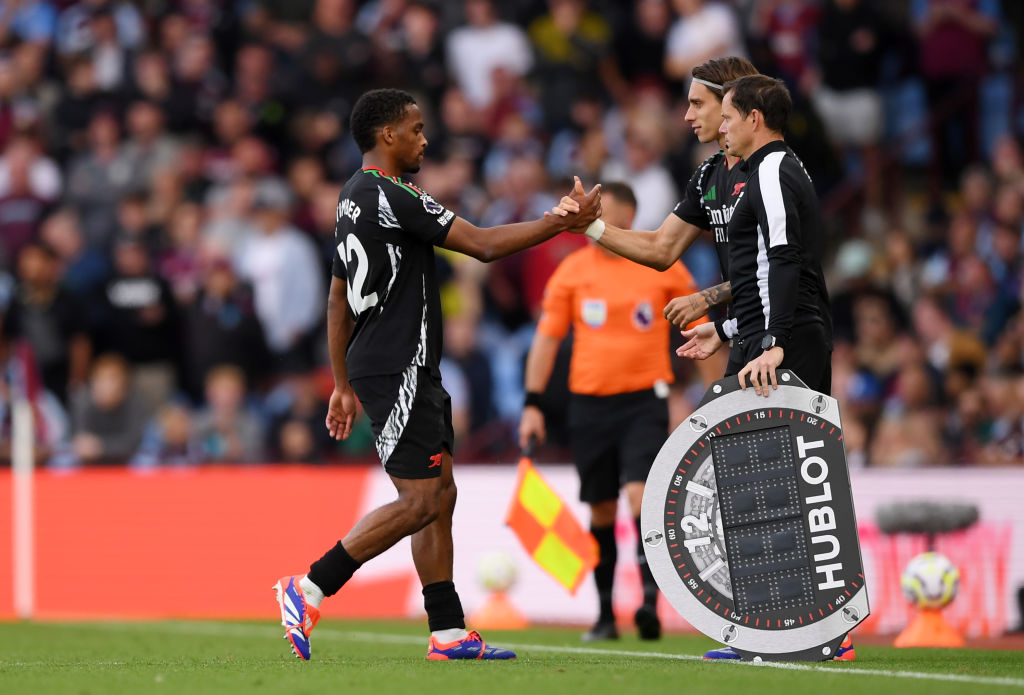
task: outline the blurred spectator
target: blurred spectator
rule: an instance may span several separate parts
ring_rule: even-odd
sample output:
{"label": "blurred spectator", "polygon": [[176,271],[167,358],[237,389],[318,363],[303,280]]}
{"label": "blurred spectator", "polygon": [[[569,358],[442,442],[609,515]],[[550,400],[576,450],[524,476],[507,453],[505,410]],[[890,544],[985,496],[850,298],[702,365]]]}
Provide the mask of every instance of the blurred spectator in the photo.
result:
{"label": "blurred spectator", "polygon": [[98,351],[115,353],[124,357],[130,365],[134,383],[150,414],[172,394],[176,386],[177,362],[180,355],[177,311],[169,286],[152,268],[146,248],[135,237],[120,237],[113,251],[114,273],[102,288],[104,315],[97,332]]}
{"label": "blurred spectator", "polygon": [[202,400],[204,376],[214,367],[223,364],[234,365],[242,370],[248,383],[258,383],[265,374],[270,360],[260,323],[256,315],[251,292],[240,284],[227,260],[212,257],[202,269],[202,286],[195,300],[187,304],[183,311],[182,336],[186,377],[183,383],[187,392],[196,401]]}
{"label": "blurred spectator", "polygon": [[139,100],[130,105],[127,112],[127,130],[129,137],[123,148],[124,155],[129,159],[133,171],[140,179],[140,183],[147,186],[152,184],[156,171],[172,166],[177,160],[177,147],[174,141],[165,131],[164,115],[160,107],[152,101]]}
{"label": "blurred spectator", "polygon": [[16,184],[15,177],[20,188],[35,198],[46,203],[53,203],[61,193],[62,181],[62,174],[56,163],[40,151],[39,143],[28,137],[16,137],[9,142],[0,161],[0,196],[12,195],[12,190]]}
{"label": "blurred spectator", "polygon": [[17,266],[17,290],[8,308],[2,326],[4,336],[10,340],[24,339],[30,347],[39,370],[43,385],[61,401],[67,402],[69,391],[85,383],[91,352],[91,346],[76,295],[60,286],[58,258],[50,247],[36,241],[25,246],[20,253]]}
{"label": "blurred spectator", "polygon": [[274,367],[282,373],[304,373],[313,367],[313,339],[322,319],[324,300],[324,283],[321,264],[314,247],[307,237],[289,224],[290,194],[286,188],[266,183],[256,193],[253,218],[259,231],[246,245],[239,262],[239,272],[253,287],[256,312],[262,324],[267,344],[273,356]]}
{"label": "blurred spectator", "polygon": [[493,378],[490,361],[478,345],[478,319],[472,309],[464,309],[462,313],[454,316],[446,315],[444,323],[444,346],[447,359],[457,366],[465,383],[467,391],[468,431],[477,430],[492,422],[496,415],[493,399]]}
{"label": "blurred spectator", "polygon": [[919,297],[913,307],[913,325],[928,361],[938,372],[943,372],[952,367],[970,366],[980,371],[986,361],[986,350],[978,338],[965,331],[956,328],[936,298],[926,294]]}
{"label": "blurred spectator", "polygon": [[316,0],[258,0],[251,3],[246,22],[250,31],[264,40],[289,52],[294,52],[302,46],[308,35],[308,24]]}
{"label": "blurred spectator", "polygon": [[288,380],[268,396],[267,405],[271,412],[269,431],[270,440],[268,449],[276,460],[291,462],[315,462],[323,460],[327,452],[333,449],[334,442],[324,425],[324,414],[327,408],[327,402],[318,391],[317,380],[312,376],[300,376]]}
{"label": "blurred spectator", "polygon": [[886,32],[882,17],[867,0],[826,0],[819,30],[817,55],[821,81],[811,92],[812,100],[826,126],[830,140],[841,147],[858,148],[863,159],[867,203],[879,207],[882,197],[881,154],[878,147],[884,128],[883,103],[878,89]]}
{"label": "blurred spectator", "polygon": [[664,163],[668,137],[665,115],[654,108],[636,109],[629,114],[625,135],[625,151],[623,157],[611,160],[604,166],[601,176],[603,180],[628,181],[636,192],[638,206],[635,221],[636,229],[657,229],[678,201],[677,187]]}
{"label": "blurred spectator", "polygon": [[635,84],[643,82],[657,82],[663,79],[663,70],[666,53],[666,38],[672,19],[670,3],[663,0],[639,0],[633,4],[633,11],[626,27],[616,32],[613,52],[623,77],[627,84]]}
{"label": "blurred spectator", "polygon": [[369,38],[355,26],[355,0],[315,0],[312,18],[312,30],[301,51],[300,58],[304,81],[294,95],[300,104],[316,108],[326,107],[329,102],[341,99],[344,103],[344,110],[350,109],[355,100],[372,82],[374,66],[373,48]]}
{"label": "blurred spectator", "polygon": [[[107,277],[111,271],[111,265],[109,257],[104,250],[86,245],[82,234],[77,215],[69,208],[60,208],[51,214],[42,224],[40,232],[40,240],[53,251],[58,260],[60,281],[61,285],[69,291],[72,296],[87,300],[92,297],[99,286]],[[93,326],[97,319],[96,302],[79,300],[79,309],[86,325]]]}
{"label": "blurred spectator", "polygon": [[125,37],[119,34],[116,20],[109,5],[101,4],[91,9],[88,20],[88,32],[91,38],[85,50],[93,62],[95,69],[96,83],[100,91],[113,94],[127,83],[130,66],[130,47]]}
{"label": "blurred spectator", "polygon": [[194,428],[192,413],[185,405],[178,403],[171,403],[161,407],[155,418],[147,425],[138,449],[129,462],[132,467],[143,470],[166,466],[175,467],[191,466],[203,462],[203,451],[193,432]]}
{"label": "blurred spectator", "polygon": [[2,193],[0,193],[0,262],[5,258],[15,259],[23,245],[37,237],[39,225],[48,208],[49,201],[39,196],[33,189],[31,178],[32,161],[36,157],[32,145],[24,141],[14,141],[8,148],[2,163],[5,179]]}
{"label": "blurred spectator", "polygon": [[529,33],[537,58],[536,68],[540,90],[540,104],[547,128],[553,132],[571,123],[571,107],[577,95],[584,93],[595,93],[611,80],[614,63],[609,53],[612,39],[612,29],[599,14],[589,9],[587,0],[548,0],[549,13],[533,21],[529,27]]}
{"label": "blurred spectator", "polygon": [[219,366],[210,370],[205,376],[205,389],[206,407],[196,415],[193,425],[194,436],[201,448],[204,461],[251,462],[264,460],[264,433],[262,423],[245,405],[246,383],[243,372],[235,366]]}
{"label": "blurred spectator", "polygon": [[97,38],[92,25],[93,14],[108,11],[114,22],[118,43],[130,49],[138,48],[145,40],[145,28],[138,9],[130,2],[111,0],[83,0],[72,4],[62,3],[66,8],[59,15],[56,37],[56,48],[59,54],[70,55],[83,53],[95,45]]}
{"label": "blurred spectator", "polygon": [[0,5],[0,43],[5,44],[12,40],[48,44],[54,38],[57,15],[54,5],[46,0],[7,0]]}
{"label": "blurred spectator", "polygon": [[533,66],[533,55],[526,33],[518,26],[500,21],[493,0],[463,0],[467,24],[450,32],[446,42],[447,61],[449,71],[468,102],[473,108],[480,109],[488,106],[493,98],[493,74],[496,69],[502,68],[517,76],[524,76]]}
{"label": "blurred spectator", "polygon": [[158,271],[160,276],[168,282],[176,302],[182,306],[188,306],[196,297],[203,279],[203,253],[202,240],[203,208],[195,203],[180,203],[174,210],[168,232],[169,242],[165,250],[158,259]]}
{"label": "blurred spectator", "polygon": [[218,103],[229,89],[228,80],[216,63],[216,49],[211,37],[193,34],[188,36],[174,55],[173,74],[175,81],[174,100],[175,108],[173,112],[179,115],[179,119],[171,119],[172,129],[180,121],[193,126],[207,127],[212,119]]}
{"label": "blurred spectator", "polygon": [[933,202],[938,202],[940,193],[951,182],[955,182],[964,166],[976,160],[979,150],[979,97],[982,78],[987,68],[987,42],[997,32],[999,17],[999,0],[914,0],[910,7],[919,42],[919,68],[925,84],[930,121],[931,156],[929,174]]}
{"label": "blurred spectator", "polygon": [[[437,4],[426,0],[415,0],[401,14],[401,31],[400,66],[403,86],[417,93],[423,93],[432,112],[438,108],[447,83],[447,73],[441,29],[441,20]],[[427,122],[435,122],[436,118],[430,117]]]}
{"label": "blurred spectator", "polygon": [[84,464],[111,463],[125,463],[136,451],[141,441],[146,422],[147,408],[133,388],[128,363],[120,356],[109,354],[97,357],[92,366],[88,386],[77,391],[72,397],[71,414],[73,433],[71,445],[73,454],[78,462]]}
{"label": "blurred spectator", "polygon": [[664,70],[665,74],[676,80],[689,80],[692,68],[710,59],[729,55],[746,57],[739,26],[732,8],[727,4],[713,0],[671,0],[679,16],[670,29],[667,37]]}
{"label": "blurred spectator", "polygon": [[111,244],[117,224],[116,213],[118,203],[122,197],[138,189],[140,183],[131,161],[120,142],[120,126],[114,114],[108,111],[98,111],[90,118],[87,135],[89,148],[71,160],[67,182],[67,200],[78,212],[87,243],[94,246],[107,247]]}

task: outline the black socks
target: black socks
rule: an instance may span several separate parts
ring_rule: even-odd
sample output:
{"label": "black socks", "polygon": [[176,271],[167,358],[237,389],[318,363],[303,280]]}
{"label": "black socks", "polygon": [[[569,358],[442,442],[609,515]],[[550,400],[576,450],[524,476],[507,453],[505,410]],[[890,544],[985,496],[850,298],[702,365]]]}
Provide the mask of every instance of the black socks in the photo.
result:
{"label": "black socks", "polygon": [[591,526],[591,532],[597,541],[599,548],[599,558],[598,563],[593,572],[598,593],[600,610],[598,622],[614,622],[613,601],[612,597],[614,580],[615,566],[617,559],[617,550],[614,525],[608,527],[600,528]]}
{"label": "black socks", "polygon": [[423,587],[424,607],[428,617],[428,627],[431,632],[449,629],[465,628],[464,614],[460,599],[455,589],[452,580],[432,583]]}
{"label": "black socks", "polygon": [[354,573],[362,564],[352,558],[339,541],[336,545],[310,566],[308,578],[322,590],[325,596],[333,596],[351,578]]}

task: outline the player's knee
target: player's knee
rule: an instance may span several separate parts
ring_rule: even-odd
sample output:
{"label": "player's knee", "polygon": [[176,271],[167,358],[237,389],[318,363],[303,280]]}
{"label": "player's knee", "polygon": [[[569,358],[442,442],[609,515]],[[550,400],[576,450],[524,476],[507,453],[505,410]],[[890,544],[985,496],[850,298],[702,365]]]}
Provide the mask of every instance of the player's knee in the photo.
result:
{"label": "player's knee", "polygon": [[458,491],[454,480],[450,480],[442,483],[441,496],[441,507],[445,510],[453,510],[456,503]]}
{"label": "player's knee", "polygon": [[439,516],[441,509],[441,500],[440,487],[428,491],[424,491],[409,496],[406,500],[406,513],[411,525],[416,526],[417,530],[431,523]]}

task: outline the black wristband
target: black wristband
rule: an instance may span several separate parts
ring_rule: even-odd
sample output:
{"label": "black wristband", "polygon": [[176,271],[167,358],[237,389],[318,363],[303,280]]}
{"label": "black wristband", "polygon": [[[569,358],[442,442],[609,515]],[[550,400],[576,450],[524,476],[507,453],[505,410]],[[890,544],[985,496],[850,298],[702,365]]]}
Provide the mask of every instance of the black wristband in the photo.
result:
{"label": "black wristband", "polygon": [[725,334],[724,329],[724,321],[719,320],[714,323],[715,328],[717,333],[719,337],[724,343],[728,343],[731,339]]}
{"label": "black wristband", "polygon": [[527,391],[525,395],[524,407],[531,406],[541,408],[542,393],[533,391]]}

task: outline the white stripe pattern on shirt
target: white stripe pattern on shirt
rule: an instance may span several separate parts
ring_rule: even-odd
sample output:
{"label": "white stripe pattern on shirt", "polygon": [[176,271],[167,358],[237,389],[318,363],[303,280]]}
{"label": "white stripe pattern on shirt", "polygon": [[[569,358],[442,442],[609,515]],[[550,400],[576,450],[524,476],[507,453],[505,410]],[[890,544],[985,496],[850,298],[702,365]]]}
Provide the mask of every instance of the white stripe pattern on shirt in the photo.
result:
{"label": "white stripe pattern on shirt", "polygon": [[788,243],[786,211],[783,198],[780,181],[780,167],[786,152],[771,152],[766,156],[758,169],[760,191],[767,219],[769,242],[770,248]]}
{"label": "white stripe pattern on shirt", "polygon": [[426,366],[427,352],[427,303],[425,283],[425,276],[422,280],[422,291],[423,307],[421,317],[419,343],[414,357],[413,364],[419,366]]}
{"label": "white stripe pattern on shirt", "polygon": [[771,307],[770,302],[768,278],[769,278],[769,265],[763,231],[759,224],[756,231],[758,252],[756,257],[757,269],[756,273],[758,289],[764,316],[764,328],[768,328]]}
{"label": "white stripe pattern on shirt", "polygon": [[379,195],[378,200],[378,223],[380,227],[391,229],[400,229],[401,227],[394,213],[382,188],[378,186]]}
{"label": "white stripe pattern on shirt", "polygon": [[375,443],[382,465],[386,465],[409,421],[410,416],[417,389],[417,365],[410,365],[403,373],[401,382],[395,403],[381,432]]}
{"label": "white stripe pattern on shirt", "polygon": [[385,291],[383,300],[380,305],[380,310],[382,313],[391,290],[397,278],[402,256],[402,252],[401,247],[390,243],[386,243],[390,261],[392,274]]}

